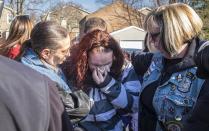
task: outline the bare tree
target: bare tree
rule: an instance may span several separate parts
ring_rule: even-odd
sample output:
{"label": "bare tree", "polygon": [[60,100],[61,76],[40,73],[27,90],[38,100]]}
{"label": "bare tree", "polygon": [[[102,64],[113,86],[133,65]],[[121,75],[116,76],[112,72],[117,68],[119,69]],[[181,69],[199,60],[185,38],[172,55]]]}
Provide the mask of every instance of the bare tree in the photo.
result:
{"label": "bare tree", "polygon": [[18,15],[23,14],[24,7],[25,1],[26,0],[8,0],[8,4],[9,2],[8,6],[13,9],[13,15],[16,15],[14,14]]}
{"label": "bare tree", "polygon": [[63,21],[66,27],[71,32],[73,29],[78,28],[79,28],[79,23],[78,25],[79,21],[83,18],[83,10],[84,8],[80,5],[72,2],[62,3],[64,2],[60,2],[56,4],[57,5],[53,7],[49,10],[50,14],[49,14],[51,19],[60,23],[60,24],[64,24],[62,23]]}
{"label": "bare tree", "polygon": [[[107,4],[117,3],[117,2],[122,4],[122,7],[125,13],[126,14],[122,13],[121,12],[121,11],[117,9],[114,10],[114,16],[110,18],[113,19],[119,19],[123,21],[125,22],[120,24],[122,25],[121,26],[123,25],[121,24],[128,24],[129,26],[134,25],[140,27],[142,27],[143,19],[143,14],[140,12],[139,11],[140,8],[143,7],[143,0],[97,0],[95,1],[102,4],[109,5]],[[118,26],[120,26],[119,24]]]}
{"label": "bare tree", "polygon": [[[12,12],[13,16],[25,14],[30,15],[30,18],[35,22],[40,20],[40,16],[44,13],[46,12],[47,8],[49,8],[51,1],[55,1],[52,3],[56,3],[56,0],[5,0],[5,5],[11,8],[12,10]],[[44,9],[43,7],[44,5]]]}
{"label": "bare tree", "polygon": [[152,0],[157,4],[155,5],[160,6],[164,4],[170,4],[179,2],[183,3],[188,4],[194,7],[195,4],[205,1],[208,1],[206,0]]}

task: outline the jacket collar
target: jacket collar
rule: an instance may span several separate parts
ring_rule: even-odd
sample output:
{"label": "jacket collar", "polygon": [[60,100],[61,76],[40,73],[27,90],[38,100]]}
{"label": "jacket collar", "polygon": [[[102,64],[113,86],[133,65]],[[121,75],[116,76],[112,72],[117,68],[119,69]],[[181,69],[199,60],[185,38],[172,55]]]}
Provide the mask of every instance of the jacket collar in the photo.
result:
{"label": "jacket collar", "polygon": [[39,59],[41,58],[37,55],[38,54],[34,52],[33,49],[29,48],[28,48],[25,53],[24,57],[28,60],[34,65],[44,67],[42,68],[52,69],[51,65],[49,65],[49,64],[45,62],[44,63]]}

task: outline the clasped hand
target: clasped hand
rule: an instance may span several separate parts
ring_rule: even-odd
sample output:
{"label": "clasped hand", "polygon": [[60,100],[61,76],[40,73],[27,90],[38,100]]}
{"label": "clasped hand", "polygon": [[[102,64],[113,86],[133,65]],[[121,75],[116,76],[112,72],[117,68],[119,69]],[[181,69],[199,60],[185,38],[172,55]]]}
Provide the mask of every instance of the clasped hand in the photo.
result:
{"label": "clasped hand", "polygon": [[103,83],[106,78],[108,74],[109,71],[110,73],[110,67],[108,66],[105,66],[101,67],[97,67],[93,70],[92,75],[93,79],[96,83],[96,84],[100,85],[99,84]]}

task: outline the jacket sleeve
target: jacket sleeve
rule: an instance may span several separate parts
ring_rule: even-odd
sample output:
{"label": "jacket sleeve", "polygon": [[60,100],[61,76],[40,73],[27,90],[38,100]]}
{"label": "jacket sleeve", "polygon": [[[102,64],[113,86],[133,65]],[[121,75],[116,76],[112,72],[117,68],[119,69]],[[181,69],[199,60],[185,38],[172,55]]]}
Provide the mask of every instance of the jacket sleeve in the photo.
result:
{"label": "jacket sleeve", "polygon": [[153,53],[142,52],[136,55],[133,54],[131,58],[132,60],[132,64],[137,74],[137,75],[141,76],[145,75],[144,74],[148,69],[151,63],[152,57],[153,57]]}
{"label": "jacket sleeve", "polygon": [[205,83],[204,83],[199,95],[199,98],[198,98],[192,113],[188,120],[187,120],[185,124],[184,129],[183,131],[198,131],[196,130],[203,131],[208,131],[209,129],[209,116],[208,112],[209,108],[209,80],[206,80]]}
{"label": "jacket sleeve", "polygon": [[109,76],[109,81],[105,81],[105,83],[103,83],[101,88],[100,88],[102,92],[106,95],[107,99],[117,108],[122,109],[120,108],[124,109],[129,112],[137,112],[138,110],[138,106],[139,92],[141,88],[141,85],[135,72],[132,65],[131,65],[123,71],[122,78],[122,80],[120,81],[116,80],[113,78]]}
{"label": "jacket sleeve", "polygon": [[69,93],[59,88],[59,94],[61,97],[65,107],[66,113],[67,111],[68,116],[70,116],[72,123],[76,122],[83,118],[84,117],[89,113],[90,109],[90,104],[89,106],[90,100],[90,99],[86,93],[81,90],[74,91],[71,93]]}
{"label": "jacket sleeve", "polygon": [[64,106],[59,95],[58,89],[55,83],[53,82],[48,82],[49,88],[49,93],[50,109],[50,120],[49,127],[48,131],[72,131],[73,129],[72,125],[68,116],[64,108]]}

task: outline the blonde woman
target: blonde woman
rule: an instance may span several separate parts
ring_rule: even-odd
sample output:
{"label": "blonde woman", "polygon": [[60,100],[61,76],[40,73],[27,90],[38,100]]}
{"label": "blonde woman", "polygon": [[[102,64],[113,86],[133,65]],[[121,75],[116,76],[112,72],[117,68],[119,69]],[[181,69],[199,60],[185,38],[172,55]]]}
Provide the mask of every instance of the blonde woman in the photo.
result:
{"label": "blonde woman", "polygon": [[[204,42],[199,39],[198,36],[201,31],[203,24],[201,20],[194,10],[186,4],[177,3],[175,4],[167,5],[159,7],[149,14],[145,21],[144,27],[148,34],[149,42],[152,43],[159,52],[143,54],[143,56],[136,56],[133,64],[138,74],[142,74],[144,75],[143,79],[142,90],[140,94],[140,107],[142,107],[140,111],[140,131],[182,131],[185,122],[190,115],[199,95],[201,89],[204,82],[204,80],[197,78],[195,64],[193,60],[193,57],[197,50],[200,44]],[[145,69],[147,73],[144,73]]]}
{"label": "blonde woman", "polygon": [[29,39],[30,38],[30,34],[33,27],[33,25],[28,15],[19,15],[21,16],[16,16],[14,20],[12,22],[10,27],[9,34],[8,38],[7,38],[5,43],[0,46],[0,54],[1,54],[12,59],[14,59],[19,55],[20,51],[21,48],[24,41]]}

